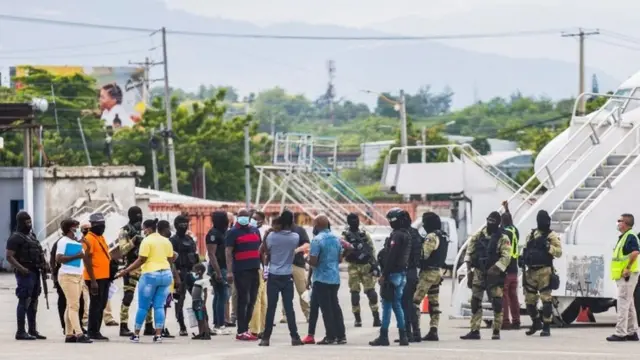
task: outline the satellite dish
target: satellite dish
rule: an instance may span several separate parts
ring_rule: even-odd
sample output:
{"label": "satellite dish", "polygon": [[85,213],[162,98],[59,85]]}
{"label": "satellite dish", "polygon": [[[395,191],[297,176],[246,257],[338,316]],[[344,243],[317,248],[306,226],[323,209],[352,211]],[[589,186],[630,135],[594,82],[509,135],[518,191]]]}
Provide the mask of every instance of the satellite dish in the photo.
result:
{"label": "satellite dish", "polygon": [[40,112],[46,112],[48,108],[48,102],[46,99],[42,98],[32,98],[31,103],[32,107],[36,110]]}

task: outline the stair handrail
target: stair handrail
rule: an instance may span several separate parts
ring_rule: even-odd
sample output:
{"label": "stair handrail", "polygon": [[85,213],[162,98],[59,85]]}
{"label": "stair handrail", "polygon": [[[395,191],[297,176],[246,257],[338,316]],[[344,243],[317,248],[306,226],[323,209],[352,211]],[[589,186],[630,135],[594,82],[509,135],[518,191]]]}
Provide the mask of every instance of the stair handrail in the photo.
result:
{"label": "stair handrail", "polygon": [[[617,108],[617,106],[604,117],[594,127],[590,121],[585,121],[554,155],[550,157],[538,171],[537,171],[522,185],[520,190],[515,194],[510,197],[507,201],[510,202],[517,196],[519,191],[525,189],[534,179],[538,179],[543,172],[547,171],[547,178],[543,180],[539,181],[539,185],[531,191],[524,201],[519,204],[515,209],[511,211],[512,215],[515,216],[525,203],[530,201],[532,197],[540,191],[545,184],[549,181],[554,184],[553,174],[568,162],[568,161],[574,154],[585,142],[593,137],[599,140],[596,129],[601,127],[603,123],[609,119],[609,118]],[[577,137],[579,136],[586,127],[591,127],[591,133],[583,138],[581,142],[568,154],[565,157],[560,164],[557,165],[550,171],[549,166],[564,149]],[[605,108],[602,107],[590,116],[595,117]],[[591,144],[596,145],[599,143]]]}
{"label": "stair handrail", "polygon": [[[626,166],[627,168],[631,168],[640,160],[640,156],[637,156],[630,164],[624,164],[640,147],[640,143],[638,143],[610,173],[605,178],[579,205],[576,209],[570,221],[570,229],[576,228],[573,225],[574,221],[581,222],[584,217],[583,215],[586,214],[586,211],[579,215],[577,215],[583,205],[594,196],[601,187],[608,183],[611,188],[612,186],[610,179],[622,166]],[[618,148],[631,134],[635,134],[640,127],[639,125],[634,125],[632,129],[619,140],[616,144],[605,156],[603,161],[606,161],[607,158],[612,155],[612,152]],[[576,236],[575,231],[572,231],[572,242],[575,246]],[[602,162],[600,162],[589,174],[595,172]],[[593,203],[584,210],[590,209],[595,204]],[[578,216],[578,220],[576,220],[576,216]],[[621,175],[617,178],[621,177]]]}
{"label": "stair handrail", "polygon": [[[386,166],[390,165],[390,158],[393,153],[398,151],[402,154],[410,150],[424,150],[445,149],[451,154],[453,154],[453,150],[458,149],[468,157],[472,161],[491,176],[501,183],[509,189],[514,192],[518,191],[520,185],[494,165],[489,163],[486,159],[469,144],[442,144],[440,145],[417,145],[393,147],[389,151],[385,161]],[[402,161],[400,156],[396,164],[396,171],[395,175],[394,186],[397,186],[400,170],[400,168]],[[508,179],[513,183],[511,184],[504,179]],[[386,182],[386,178],[382,180]]]}
{"label": "stair handrail", "polygon": [[[42,233],[45,232],[48,227],[52,225],[61,218],[65,216],[69,216],[67,213],[72,212],[75,207],[76,206],[72,206],[64,210],[53,218],[53,219],[46,223],[44,227],[36,234],[36,238],[39,238]],[[82,206],[77,210],[72,214],[74,214],[82,210],[88,210],[93,211],[93,208],[89,206]]]}

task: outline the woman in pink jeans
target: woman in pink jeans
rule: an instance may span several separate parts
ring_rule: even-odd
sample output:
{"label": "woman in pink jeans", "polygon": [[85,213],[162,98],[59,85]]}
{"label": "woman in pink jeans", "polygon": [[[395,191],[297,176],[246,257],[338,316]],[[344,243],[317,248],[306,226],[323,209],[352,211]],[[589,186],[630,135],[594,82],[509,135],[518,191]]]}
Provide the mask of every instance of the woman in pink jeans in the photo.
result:
{"label": "woman in pink jeans", "polygon": [[[520,306],[517,293],[518,285],[518,260],[519,248],[518,243],[519,237],[519,233],[517,229],[513,224],[512,217],[508,209],[508,203],[502,202],[506,211],[502,215],[501,220],[504,234],[508,236],[511,242],[512,252],[511,261],[506,271],[506,277],[504,285],[503,306],[503,317],[502,330],[508,330],[513,329],[515,330],[520,329]],[[510,314],[512,319],[510,321]]]}

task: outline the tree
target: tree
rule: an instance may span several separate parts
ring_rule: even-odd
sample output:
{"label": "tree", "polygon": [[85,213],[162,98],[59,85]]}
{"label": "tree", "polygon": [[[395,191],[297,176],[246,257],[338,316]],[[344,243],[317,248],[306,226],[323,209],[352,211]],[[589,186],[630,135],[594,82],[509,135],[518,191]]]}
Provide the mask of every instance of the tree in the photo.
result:
{"label": "tree", "polygon": [[[406,111],[408,115],[416,117],[429,117],[443,115],[450,111],[452,99],[454,94],[449,87],[445,87],[442,92],[435,94],[431,93],[431,87],[427,85],[420,88],[415,95],[405,94]],[[377,115],[388,117],[398,116],[393,104],[378,96],[376,111]],[[391,99],[398,99],[389,93],[383,93],[384,96]]]}
{"label": "tree", "polygon": [[491,152],[491,148],[489,143],[486,137],[485,137],[479,136],[481,137],[476,137],[471,141],[470,145],[482,155],[486,155],[490,153]]}

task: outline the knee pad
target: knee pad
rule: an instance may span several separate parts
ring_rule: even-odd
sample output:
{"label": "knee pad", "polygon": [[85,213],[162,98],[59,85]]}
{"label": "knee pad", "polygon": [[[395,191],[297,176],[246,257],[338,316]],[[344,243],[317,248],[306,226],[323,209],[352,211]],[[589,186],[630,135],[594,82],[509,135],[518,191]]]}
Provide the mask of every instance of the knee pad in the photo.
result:
{"label": "knee pad", "polygon": [[476,312],[481,310],[482,308],[482,300],[475,297],[472,297],[471,302],[471,309],[472,313],[476,313]]}
{"label": "knee pad", "polygon": [[542,313],[543,317],[548,318],[550,318],[552,315],[552,303],[550,302],[543,302],[542,311]]}
{"label": "knee pad", "polygon": [[494,312],[497,313],[501,313],[503,308],[503,298],[499,297],[494,297],[492,300],[492,307]]}
{"label": "knee pad", "polygon": [[375,289],[370,289],[365,292],[369,300],[370,304],[377,304],[378,300],[378,297],[376,292]]}
{"label": "knee pad", "polygon": [[352,306],[358,306],[359,304],[360,296],[359,292],[351,292],[351,302]]}
{"label": "knee pad", "polygon": [[441,312],[439,309],[439,303],[437,300],[433,300],[429,299],[428,301],[429,305],[429,313],[432,314],[440,314]]}
{"label": "knee pad", "polygon": [[536,319],[538,316],[538,311],[536,305],[528,304],[526,307],[527,313],[532,319]]}
{"label": "knee pad", "polygon": [[122,302],[122,305],[128,307],[130,306],[133,300],[134,296],[134,292],[132,291],[125,291],[124,294]]}

